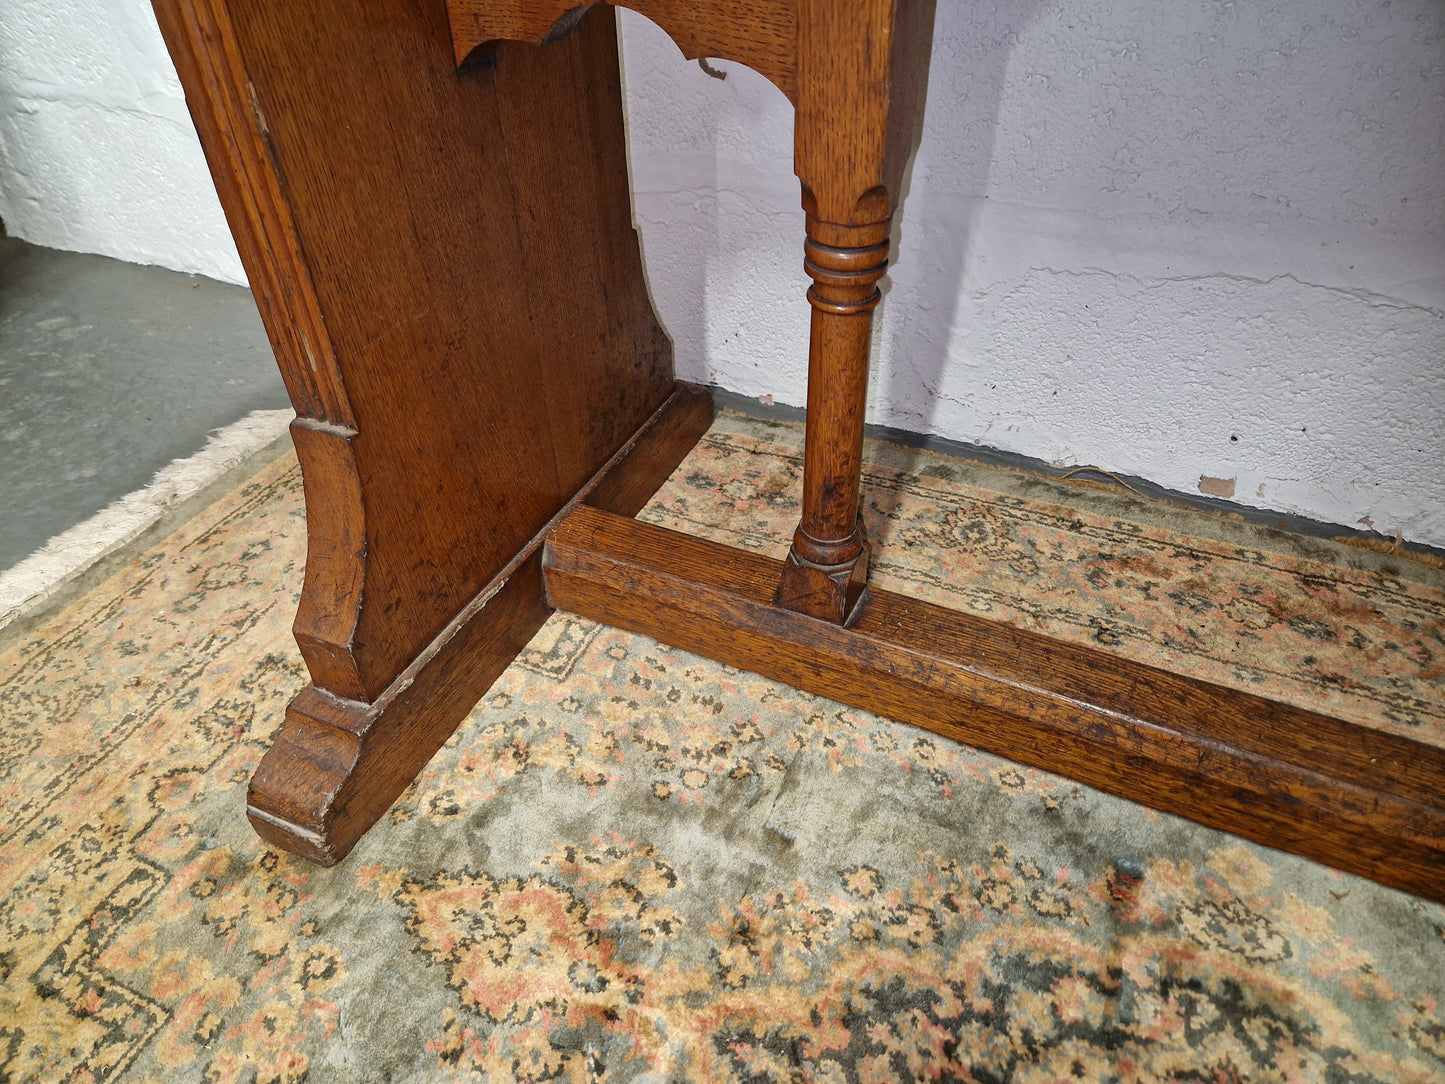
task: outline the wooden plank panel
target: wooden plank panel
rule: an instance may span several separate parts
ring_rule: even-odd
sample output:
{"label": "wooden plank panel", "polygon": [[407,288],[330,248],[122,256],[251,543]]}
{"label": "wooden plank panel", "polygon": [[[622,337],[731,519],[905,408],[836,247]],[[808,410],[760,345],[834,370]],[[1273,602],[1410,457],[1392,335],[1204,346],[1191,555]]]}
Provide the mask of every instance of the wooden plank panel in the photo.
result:
{"label": "wooden plank panel", "polygon": [[[308,509],[349,530],[315,533],[313,549],[344,535],[349,547],[326,558],[333,566],[354,563],[359,577],[350,596],[310,599],[305,634],[313,681],[346,697],[373,700],[659,406],[672,388],[671,348],[650,307],[630,212],[614,13],[605,8],[587,15],[569,38],[544,47],[507,44],[484,71],[456,72],[445,6],[432,0],[290,4],[273,0],[154,0],[297,411],[333,440],[307,440],[303,457],[323,448],[310,479],[342,478],[336,464],[346,457],[345,485],[329,493],[308,484]],[[308,593],[332,581],[308,579]]]}

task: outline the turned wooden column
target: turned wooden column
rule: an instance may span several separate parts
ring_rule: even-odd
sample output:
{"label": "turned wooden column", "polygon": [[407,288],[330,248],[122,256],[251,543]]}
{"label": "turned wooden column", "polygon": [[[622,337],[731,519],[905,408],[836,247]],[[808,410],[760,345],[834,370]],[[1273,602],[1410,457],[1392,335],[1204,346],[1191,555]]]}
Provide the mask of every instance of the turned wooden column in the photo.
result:
{"label": "turned wooden column", "polygon": [[866,583],[869,547],[858,512],[865,398],[868,378],[872,314],[881,297],[878,283],[887,268],[888,221],[869,228],[851,228],[818,221],[808,216],[804,266],[813,280],[807,296],[812,308],[802,510],[778,592],[778,602],[786,608],[840,624],[856,609]]}
{"label": "turned wooden column", "polygon": [[802,510],[775,599],[786,609],[841,625],[854,619],[863,600],[868,568],[868,543],[859,516],[861,455],[873,312],[880,299],[879,282],[887,268],[892,216],[898,202],[904,169],[918,132],[932,8],[928,0],[801,0],[798,14],[795,167],[802,185],[806,215],[805,269],[813,281],[807,295],[812,308]]}

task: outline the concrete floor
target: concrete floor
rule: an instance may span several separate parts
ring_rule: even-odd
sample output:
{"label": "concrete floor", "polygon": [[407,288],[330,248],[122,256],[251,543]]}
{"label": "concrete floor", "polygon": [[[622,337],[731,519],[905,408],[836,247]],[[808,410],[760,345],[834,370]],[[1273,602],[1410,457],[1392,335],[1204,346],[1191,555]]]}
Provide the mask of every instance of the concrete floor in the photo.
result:
{"label": "concrete floor", "polygon": [[209,433],[260,409],[280,409],[289,404],[250,292],[241,287],[102,257],[41,248],[0,236],[0,570],[13,566],[54,536],[90,517],[115,499],[145,486],[160,467],[201,450]]}

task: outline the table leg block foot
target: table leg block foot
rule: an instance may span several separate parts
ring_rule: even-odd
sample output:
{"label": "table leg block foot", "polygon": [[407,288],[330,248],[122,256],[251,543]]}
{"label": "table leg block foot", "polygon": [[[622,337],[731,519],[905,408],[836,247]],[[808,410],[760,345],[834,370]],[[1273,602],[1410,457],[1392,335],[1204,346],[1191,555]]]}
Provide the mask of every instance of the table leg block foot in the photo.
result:
{"label": "table leg block foot", "polygon": [[839,625],[849,624],[857,615],[865,600],[869,559],[869,553],[866,547],[854,562],[845,565],[825,566],[812,563],[790,550],[785,561],[775,601],[781,608]]}
{"label": "table leg block foot", "polygon": [[584,503],[623,516],[636,514],[708,428],[714,411],[710,392],[679,383],[662,405],[545,526],[375,699],[367,703],[310,684],[289,705],[282,730],[253,776],[248,793],[248,815],[259,836],[275,846],[326,866],[341,861],[366,831],[383,816],[553,611],[545,599],[541,568],[543,539],[568,513]]}
{"label": "table leg block foot", "polygon": [[259,836],[276,846],[326,866],[340,862],[369,828],[382,817],[551,613],[542,596],[538,549],[483,601],[474,602],[373,704],[344,699],[308,685],[288,707],[282,732],[255,772],[248,793],[248,816]]}

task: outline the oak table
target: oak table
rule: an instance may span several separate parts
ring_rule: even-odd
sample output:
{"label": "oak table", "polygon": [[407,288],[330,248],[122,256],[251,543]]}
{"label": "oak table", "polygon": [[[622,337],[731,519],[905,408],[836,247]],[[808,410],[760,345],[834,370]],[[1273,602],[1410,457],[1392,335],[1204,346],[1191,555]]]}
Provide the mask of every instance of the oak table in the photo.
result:
{"label": "oak table", "polygon": [[709,394],[674,381],[670,344],[651,310],[630,212],[614,13],[568,0],[153,0],[293,404],[308,523],[308,557],[295,634],[311,677],[249,785],[248,816],[266,841],[321,863],[337,863],[396,798],[555,607],[609,623],[1432,899],[1445,900],[1445,750],[867,587],[869,545],[857,513],[868,347],[904,167],[917,139],[932,14],[930,0],[626,0],[670,34],[687,57],[725,57],[759,71],[793,102],[812,315],[802,517],[783,562],[640,523],[632,518],[706,429],[713,413]]}

